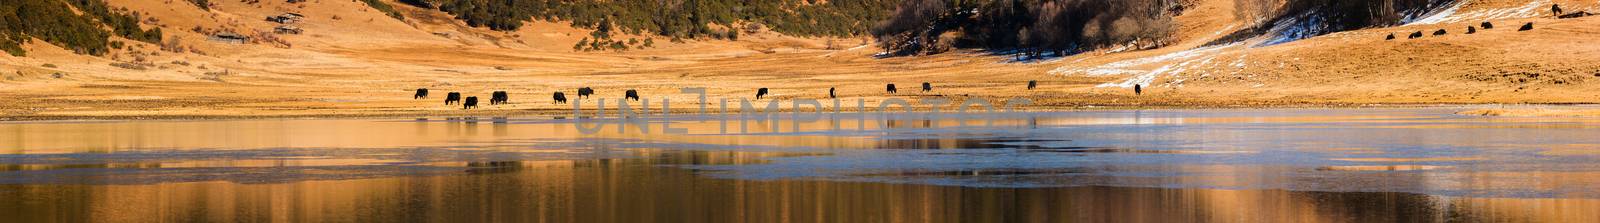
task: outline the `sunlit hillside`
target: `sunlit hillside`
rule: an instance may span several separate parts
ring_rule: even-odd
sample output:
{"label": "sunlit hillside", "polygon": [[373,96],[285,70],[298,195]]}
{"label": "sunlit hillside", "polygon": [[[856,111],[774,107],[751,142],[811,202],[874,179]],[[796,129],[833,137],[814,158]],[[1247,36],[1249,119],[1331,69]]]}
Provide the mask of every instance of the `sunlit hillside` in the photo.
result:
{"label": "sunlit hillside", "polygon": [[[1313,1],[1187,0],[1177,1],[1139,1],[1162,7],[1157,10],[1128,10],[1137,20],[1068,20],[1050,20],[1042,15],[1072,14],[1072,1],[1016,6],[1041,16],[1029,23],[1108,28],[1048,30],[1042,24],[1025,32],[980,30],[962,25],[995,22],[984,8],[938,12],[970,19],[945,22],[938,32],[910,29],[929,45],[940,50],[898,55],[905,42],[892,42],[885,28],[907,4],[892,2],[845,7],[844,3],[796,1],[770,9],[762,5],[737,6],[746,14],[670,16],[627,1],[609,6],[613,16],[583,17],[596,14],[554,6],[538,13],[484,11],[490,15],[526,16],[526,20],[514,21],[461,8],[462,1],[199,1],[106,0],[108,14],[136,19],[128,29],[122,17],[79,14],[77,21],[99,27],[104,44],[87,37],[54,42],[45,35],[6,33],[5,38],[19,44],[0,59],[0,111],[6,119],[439,115],[462,114],[547,114],[567,111],[571,105],[553,103],[552,93],[574,94],[579,87],[594,87],[598,98],[620,99],[624,90],[637,89],[645,98],[673,100],[679,110],[698,98],[678,91],[684,87],[706,87],[713,98],[754,99],[755,88],[770,87],[774,99],[825,98],[832,87],[842,99],[875,102],[886,97],[984,99],[1030,98],[1034,108],[1067,109],[1109,106],[1203,107],[1469,103],[1588,103],[1600,101],[1600,48],[1597,16],[1560,19],[1549,9],[1557,3],[1568,12],[1600,12],[1597,2],[1480,0],[1358,2],[1348,8],[1383,7],[1396,13],[1354,17],[1339,4],[1320,7]],[[510,91],[511,103],[467,110],[443,104],[442,98],[412,99],[417,87],[487,98],[492,91]],[[95,1],[7,0],[6,7],[31,5],[20,2],[55,3],[72,13]],[[908,90],[924,81],[934,85],[934,91],[883,92],[886,84],[897,83]],[[769,15],[761,12],[813,12],[829,16]],[[1039,89],[1025,89],[1028,81],[1038,81]],[[272,21],[291,12],[296,19]],[[992,33],[1014,33],[1011,41]],[[15,18],[6,18],[8,26],[21,23]],[[1518,31],[1526,23],[1533,23],[1532,30]],[[731,6],[703,5],[705,10]]]}

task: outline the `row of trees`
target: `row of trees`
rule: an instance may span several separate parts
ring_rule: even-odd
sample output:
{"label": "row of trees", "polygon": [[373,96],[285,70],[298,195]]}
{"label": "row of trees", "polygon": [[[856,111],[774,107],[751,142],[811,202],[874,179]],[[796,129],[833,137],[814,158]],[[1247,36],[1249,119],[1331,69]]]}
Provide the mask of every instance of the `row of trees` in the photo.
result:
{"label": "row of trees", "polygon": [[964,47],[998,49],[1017,49],[1024,53],[1037,55],[1043,52],[1070,53],[1141,41],[1147,43],[1163,43],[1175,27],[1172,20],[1190,2],[1177,0],[1122,0],[1116,1],[1094,0],[908,0],[900,3],[891,16],[872,29],[872,34],[889,53],[896,55],[912,55],[938,53],[948,49]]}
{"label": "row of trees", "polygon": [[[125,9],[112,9],[102,0],[0,0],[0,50],[15,56],[22,56],[27,53],[20,46],[35,38],[68,49],[80,54],[103,55],[111,51],[109,38],[112,34],[128,39],[150,43],[160,43],[162,39],[162,32],[160,28],[144,29],[140,27],[141,16],[136,12],[131,12]],[[110,27],[109,32],[101,27]]]}
{"label": "row of trees", "polygon": [[158,27],[146,30],[140,27],[141,15],[137,12],[131,12],[125,9],[112,9],[102,0],[66,0],[79,10],[92,17],[102,24],[111,27],[113,32],[118,36],[138,41],[156,44],[161,42],[162,34],[162,30]]}
{"label": "row of trees", "polygon": [[[1171,18],[1178,15],[1196,0],[906,0],[898,5],[890,17],[871,30],[885,50],[895,55],[912,55],[936,53],[953,48],[1015,49],[1024,54],[1037,55],[1047,52],[1066,54],[1114,46],[1153,47],[1166,43],[1175,27]],[[1212,41],[1210,45],[1231,43],[1263,36],[1273,37],[1266,44],[1281,43],[1341,31],[1404,24],[1406,19],[1419,17],[1438,8],[1452,4],[1458,0],[1234,0],[1239,21],[1264,21]]]}
{"label": "row of trees", "polygon": [[[0,0],[0,49],[12,55],[21,56],[26,53],[20,46],[33,38],[37,38],[81,54],[103,55],[109,52],[108,39],[111,34],[138,41],[158,44],[162,38],[162,32],[159,28],[143,29],[139,26],[140,18],[137,13],[131,13],[124,9],[112,10],[101,0],[68,0],[64,2],[57,0]],[[112,29],[109,33],[100,26],[110,27]],[[83,14],[75,13],[74,8]]]}
{"label": "row of trees", "polygon": [[108,32],[99,28],[99,24],[87,17],[75,14],[66,3],[56,0],[0,0],[0,49],[14,56],[23,56],[27,53],[19,46],[36,38],[81,54],[103,55],[108,52]]}
{"label": "row of trees", "polygon": [[621,40],[601,39],[590,40],[589,38],[584,38],[574,45],[574,51],[605,51],[609,50],[614,51],[624,51],[631,48],[643,49],[655,46],[653,38],[646,38],[641,41],[637,38],[630,38],[625,41]]}
{"label": "row of trees", "polygon": [[388,16],[397,19],[403,19],[404,17],[401,13],[390,5],[379,0],[361,0],[369,6],[384,13]]}
{"label": "row of trees", "polygon": [[1272,35],[1278,38],[1266,43],[1273,44],[1307,38],[1335,32],[1367,28],[1392,26],[1404,24],[1407,19],[1418,18],[1443,6],[1454,4],[1457,0],[1295,0],[1288,1],[1273,0],[1236,0],[1237,17],[1245,21],[1265,21],[1254,26],[1227,35],[1208,44],[1210,45],[1231,43],[1264,35]]}
{"label": "row of trees", "polygon": [[888,12],[898,0],[833,0],[824,2],[815,0],[772,0],[758,1],[736,0],[629,0],[595,1],[541,0],[399,0],[403,3],[445,11],[473,26],[486,27],[496,30],[513,30],[521,27],[523,22],[531,20],[568,21],[581,28],[596,28],[603,25],[614,25],[618,31],[630,34],[651,34],[675,38],[699,38],[714,35],[727,36],[729,30],[714,29],[710,26],[735,27],[741,24],[759,23],[785,34],[801,36],[843,36],[862,35],[876,21],[886,18]]}

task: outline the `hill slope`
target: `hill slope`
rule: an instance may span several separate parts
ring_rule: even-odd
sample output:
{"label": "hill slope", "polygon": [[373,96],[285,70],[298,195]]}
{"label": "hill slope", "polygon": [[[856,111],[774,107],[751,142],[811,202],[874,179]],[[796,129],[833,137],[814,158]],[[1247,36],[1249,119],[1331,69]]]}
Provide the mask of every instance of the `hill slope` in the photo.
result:
{"label": "hill slope", "polygon": [[[1173,18],[1171,40],[1155,48],[1105,47],[1068,56],[1018,61],[1015,54],[984,50],[960,50],[928,56],[876,58],[880,48],[863,38],[794,37],[765,30],[745,33],[737,41],[704,39],[674,43],[659,35],[616,33],[615,40],[656,38],[656,47],[616,52],[575,52],[572,45],[591,36],[593,30],[572,27],[570,23],[533,21],[507,32],[473,26],[443,11],[387,1],[403,19],[397,19],[360,1],[264,2],[211,1],[206,10],[184,1],[108,0],[109,5],[140,13],[142,28],[164,30],[162,45],[111,37],[128,45],[99,56],[84,55],[40,40],[23,45],[27,56],[0,55],[0,110],[5,119],[140,118],[413,115],[504,115],[566,113],[571,105],[550,103],[550,93],[594,86],[602,98],[619,98],[622,90],[637,89],[648,98],[670,98],[674,108],[693,108],[697,98],[677,92],[679,87],[707,87],[712,98],[750,98],[759,87],[772,88],[775,99],[823,98],[831,86],[846,100],[864,99],[871,103],[889,97],[987,98],[996,101],[1014,97],[1031,98],[1037,108],[1075,108],[1090,106],[1274,106],[1466,103],[1593,103],[1600,99],[1600,48],[1593,41],[1600,38],[1600,18],[1554,19],[1548,4],[1561,4],[1569,11],[1600,12],[1595,2],[1482,0],[1452,2],[1393,25],[1345,31],[1268,44],[1279,36],[1270,31],[1217,45],[1218,41],[1269,21],[1249,16],[1254,9],[1232,0],[1197,0]],[[486,97],[490,91],[511,91],[512,104],[465,110],[434,100],[411,100],[411,89],[422,88]],[[305,32],[297,35],[271,33],[279,24],[262,19],[289,12],[306,16],[295,25]],[[907,85],[934,82],[934,93],[883,94],[884,83]],[[209,40],[209,34],[235,32],[252,38],[244,45]],[[1447,29],[1448,35],[1406,39],[1405,34]],[[1485,20],[1498,26],[1469,35],[1461,33]],[[1038,80],[1042,88],[1029,91],[1022,87],[1028,80]],[[1535,30],[1516,32],[1517,25],[1534,22]],[[1143,85],[1146,94],[1135,96],[1128,88]],[[1400,39],[1383,40],[1391,32]]]}

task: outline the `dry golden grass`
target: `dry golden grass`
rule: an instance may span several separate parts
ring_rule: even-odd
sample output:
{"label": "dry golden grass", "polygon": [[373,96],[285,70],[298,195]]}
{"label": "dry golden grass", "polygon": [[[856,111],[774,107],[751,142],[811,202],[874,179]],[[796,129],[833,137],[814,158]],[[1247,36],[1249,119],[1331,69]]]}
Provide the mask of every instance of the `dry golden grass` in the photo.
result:
{"label": "dry golden grass", "polygon": [[[571,106],[551,103],[551,93],[561,91],[574,98],[578,87],[594,87],[598,98],[620,99],[624,90],[636,89],[658,109],[661,99],[672,100],[674,110],[685,111],[697,107],[697,95],[679,93],[679,87],[705,87],[711,99],[726,98],[735,109],[739,99],[754,99],[755,88],[771,88],[771,100],[781,100],[785,109],[793,99],[826,99],[827,88],[834,87],[847,108],[864,99],[870,108],[885,98],[965,100],[979,98],[997,102],[1016,97],[1033,100],[1027,109],[1078,109],[1116,107],[1208,107],[1341,106],[1500,103],[1592,103],[1600,100],[1600,52],[1600,17],[1560,20],[1545,18],[1514,18],[1495,20],[1502,28],[1477,34],[1383,41],[1384,34],[1466,26],[1475,22],[1397,27],[1343,32],[1280,45],[1260,47],[1231,46],[1168,60],[1161,56],[1191,52],[1218,35],[1246,27],[1232,17],[1229,1],[1204,1],[1189,15],[1180,18],[1178,38],[1171,46],[1152,50],[1118,52],[1104,51],[1034,62],[1011,62],[1008,56],[968,50],[924,57],[874,58],[875,48],[862,39],[805,39],[765,33],[746,35],[739,41],[694,41],[679,44],[656,38],[657,48],[619,52],[572,52],[570,47],[588,32],[555,23],[534,23],[516,32],[497,32],[468,27],[440,12],[401,7],[411,20],[397,21],[350,1],[310,2],[301,7],[269,0],[258,7],[234,1],[215,1],[219,5],[206,13],[183,2],[110,1],[149,14],[187,45],[205,54],[163,52],[153,45],[137,44],[106,58],[79,56],[49,45],[30,44],[30,57],[0,57],[0,120],[81,119],[523,115],[565,114]],[[287,11],[306,13],[305,35],[283,36],[294,45],[286,49],[258,44],[234,45],[204,41],[204,35],[183,31],[191,27],[267,30],[274,25],[259,18]],[[445,92],[460,92],[486,100],[491,91],[510,91],[512,103],[467,110],[441,103]],[[1182,69],[1153,77],[1142,96],[1128,88],[1096,86],[1121,81],[1165,67]],[[1116,67],[1138,72],[1101,76],[1059,71],[1093,68],[1141,60],[1149,62]],[[130,60],[136,51],[157,66],[142,71],[109,67],[113,62]],[[435,96],[424,101],[410,98],[415,88],[430,88]],[[1531,21],[1540,25],[1535,31],[1515,32],[1515,25]],[[917,90],[921,82],[933,82],[935,91],[924,93]],[[884,93],[888,83],[899,85],[899,94]],[[1029,80],[1039,80],[1039,89],[1024,89]],[[1597,10],[1581,5],[1567,8]]]}
{"label": "dry golden grass", "polygon": [[1463,115],[1486,116],[1526,117],[1600,117],[1600,109],[1555,109],[1533,108],[1518,108],[1516,109],[1478,109],[1459,112],[1457,114]]}

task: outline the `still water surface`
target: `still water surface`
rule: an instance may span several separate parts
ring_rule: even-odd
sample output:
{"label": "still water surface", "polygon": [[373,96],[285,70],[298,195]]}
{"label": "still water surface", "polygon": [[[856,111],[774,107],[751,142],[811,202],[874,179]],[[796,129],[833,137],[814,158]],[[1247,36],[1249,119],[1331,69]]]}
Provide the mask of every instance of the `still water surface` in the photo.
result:
{"label": "still water surface", "polygon": [[[0,214],[9,222],[143,222],[208,221],[343,222],[398,221],[465,222],[988,222],[1087,221],[1232,222],[1507,221],[1600,223],[1600,119],[1476,117],[1450,115],[1461,108],[1369,109],[1150,110],[1031,113],[980,120],[935,116],[882,117],[847,113],[802,123],[686,118],[650,121],[648,127],[607,125],[593,135],[578,131],[578,119],[522,118],[342,119],[32,122],[0,124]],[[669,127],[686,133],[665,133]]]}

